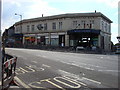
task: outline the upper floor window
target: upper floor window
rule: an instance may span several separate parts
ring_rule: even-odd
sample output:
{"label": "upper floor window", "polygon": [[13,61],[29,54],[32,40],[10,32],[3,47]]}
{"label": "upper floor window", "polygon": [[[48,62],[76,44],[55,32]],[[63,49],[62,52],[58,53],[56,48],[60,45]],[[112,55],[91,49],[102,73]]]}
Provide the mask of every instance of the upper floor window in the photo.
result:
{"label": "upper floor window", "polygon": [[34,25],[31,26],[32,30],[33,32],[35,27],[34,26]]}
{"label": "upper floor window", "polygon": [[108,30],[110,34],[111,32],[110,23],[109,25],[108,23]]}
{"label": "upper floor window", "polygon": [[102,30],[104,30],[104,22],[102,20]]}
{"label": "upper floor window", "polygon": [[16,32],[19,32],[19,27],[16,27]]}
{"label": "upper floor window", "polygon": [[77,21],[73,21],[73,27],[76,28],[77,26]]}
{"label": "upper floor window", "polygon": [[86,23],[86,22],[87,21],[83,20],[81,22],[85,29]]}
{"label": "upper floor window", "polygon": [[55,31],[56,27],[56,23],[54,23],[56,22],[52,23],[52,27]]}
{"label": "upper floor window", "polygon": [[64,23],[60,22],[59,23],[59,30],[62,30],[62,24]]}
{"label": "upper floor window", "polygon": [[47,30],[47,23],[45,23],[44,26],[44,30]]}
{"label": "upper floor window", "polygon": [[90,26],[89,27],[90,29],[93,28],[94,20],[90,20]]}
{"label": "upper floor window", "polygon": [[105,23],[105,31],[107,31],[107,23]]}
{"label": "upper floor window", "polygon": [[94,24],[94,20],[90,20],[90,23],[93,24]]}
{"label": "upper floor window", "polygon": [[28,24],[27,26],[27,32],[31,31],[30,30],[30,26]]}

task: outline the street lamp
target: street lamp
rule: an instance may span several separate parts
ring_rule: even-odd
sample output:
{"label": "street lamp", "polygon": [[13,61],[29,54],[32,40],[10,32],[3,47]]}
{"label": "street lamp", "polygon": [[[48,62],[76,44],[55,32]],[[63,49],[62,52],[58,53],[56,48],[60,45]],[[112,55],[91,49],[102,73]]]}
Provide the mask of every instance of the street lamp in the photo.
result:
{"label": "street lamp", "polygon": [[20,39],[21,45],[23,41],[22,37],[23,39],[22,28],[22,15],[16,13],[14,14],[20,16],[20,37],[19,37]]}
{"label": "street lamp", "polygon": [[21,30],[20,33],[22,33],[22,15],[16,13],[14,14],[20,16],[21,25],[20,23]]}

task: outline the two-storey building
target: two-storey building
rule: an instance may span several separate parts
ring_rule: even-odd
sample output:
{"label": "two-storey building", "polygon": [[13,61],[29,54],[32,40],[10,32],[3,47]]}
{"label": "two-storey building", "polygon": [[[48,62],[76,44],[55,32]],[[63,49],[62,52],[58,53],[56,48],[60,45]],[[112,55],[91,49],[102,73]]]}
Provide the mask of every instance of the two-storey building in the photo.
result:
{"label": "two-storey building", "polygon": [[[111,25],[112,21],[100,12],[96,12],[92,13],[79,13],[63,14],[51,16],[48,16],[36,18],[22,20],[22,24],[21,21],[14,24],[15,28],[15,33],[21,33],[23,34],[23,44],[41,45],[62,46],[71,47],[82,46],[86,48],[94,46],[98,47],[106,51],[109,51],[111,47]],[[21,31],[22,29],[22,32]]]}

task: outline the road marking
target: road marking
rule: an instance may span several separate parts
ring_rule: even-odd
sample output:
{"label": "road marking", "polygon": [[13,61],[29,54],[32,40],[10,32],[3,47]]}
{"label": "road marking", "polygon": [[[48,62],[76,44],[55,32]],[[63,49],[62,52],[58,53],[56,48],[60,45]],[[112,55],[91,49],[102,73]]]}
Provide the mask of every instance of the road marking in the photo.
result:
{"label": "road marking", "polygon": [[101,82],[95,81],[95,80],[84,77],[82,77],[83,79],[88,80],[95,83],[100,84],[101,84]]}
{"label": "road marking", "polygon": [[43,87],[32,85],[34,84],[38,83],[36,84],[41,84],[43,82],[47,82],[54,86],[63,90],[66,90],[60,86],[56,84],[49,80],[51,80],[49,77],[48,79],[40,80],[40,82],[33,82],[28,85],[35,88],[38,88],[47,89],[47,87]]}
{"label": "road marking", "polygon": [[30,87],[23,82],[17,77],[15,75],[14,79],[21,85],[25,88],[29,89],[27,90],[32,90]]}
{"label": "road marking", "polygon": [[66,78],[76,82],[79,83],[84,86],[87,86],[85,83],[78,81],[74,79],[72,79],[66,76],[63,77]]}
{"label": "road marking", "polygon": [[97,71],[102,71],[113,72],[120,72],[117,70],[99,70]]}
{"label": "road marking", "polygon": [[[43,83],[41,82],[45,82],[43,85],[47,85],[45,83],[48,83],[60,89],[65,90],[64,88],[66,87],[61,86],[58,84],[55,83],[61,83],[61,84],[70,88],[79,88],[81,87],[80,83],[81,84],[85,86],[88,86],[81,82],[78,83],[78,81],[74,81],[73,79],[66,77],[53,77],[55,78],[50,78],[38,81],[32,82],[29,84],[28,85],[34,88],[41,88],[45,89],[49,87],[47,87],[39,86]],[[53,81],[54,79],[54,83]],[[60,81],[60,79],[61,79],[61,80]],[[52,81],[51,82],[51,80],[52,80]],[[38,86],[38,84],[39,84],[39,85]]]}
{"label": "road marking", "polygon": [[28,85],[34,88],[39,88],[46,89],[48,88],[38,86],[32,85],[35,83],[42,84],[39,82],[33,82],[29,84]]}
{"label": "road marking", "polygon": [[[35,70],[34,69],[32,69],[32,66],[25,66],[25,68],[22,68],[22,67],[16,68],[16,74],[20,75],[19,74],[29,73],[28,72],[35,72]],[[29,69],[29,70],[26,70],[26,69]],[[26,69],[25,69],[26,68]]]}
{"label": "road marking", "polygon": [[[81,85],[68,79],[66,78],[60,77],[56,77],[52,79],[54,79],[54,80],[60,83],[62,83],[62,84],[72,88],[80,88],[81,86]],[[75,84],[77,86],[73,86],[62,81],[58,80],[58,78],[68,81],[71,83]]]}
{"label": "road marking", "polygon": [[47,56],[42,55],[41,57],[46,58]]}
{"label": "road marking", "polygon": [[22,68],[22,67],[18,67],[25,72],[29,72],[28,71]]}
{"label": "road marking", "polygon": [[52,66],[50,66],[45,64],[42,64],[43,67],[48,67],[48,68]]}
{"label": "road marking", "polygon": [[36,61],[32,61],[30,62],[37,63]]}
{"label": "road marking", "polygon": [[40,81],[46,81],[54,86],[56,86],[56,87],[61,89],[64,90],[65,90],[65,89],[58,85],[50,81],[50,79],[47,79],[43,80]]}
{"label": "road marking", "polygon": [[72,77],[77,80],[84,80],[82,79],[87,80],[88,80],[95,83],[100,84],[102,83],[98,81],[97,81],[84,77],[82,77],[82,75],[80,79],[80,75],[72,74],[74,73],[67,72],[63,70],[59,70],[59,71],[62,75]]}
{"label": "road marking", "polygon": [[27,66],[25,67],[29,69],[33,72],[35,72],[34,68],[33,70],[31,66]]}
{"label": "road marking", "polygon": [[[19,68],[16,68],[16,72],[15,70],[16,74],[21,74],[26,73]],[[23,73],[18,73],[21,72]]]}

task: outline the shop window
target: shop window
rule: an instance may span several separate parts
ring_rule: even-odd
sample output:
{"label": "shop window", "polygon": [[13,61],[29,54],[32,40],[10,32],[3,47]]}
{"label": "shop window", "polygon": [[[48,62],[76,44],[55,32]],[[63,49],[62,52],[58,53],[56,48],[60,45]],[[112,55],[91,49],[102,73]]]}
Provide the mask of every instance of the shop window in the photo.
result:
{"label": "shop window", "polygon": [[58,38],[51,38],[51,45],[54,46],[58,46]]}

